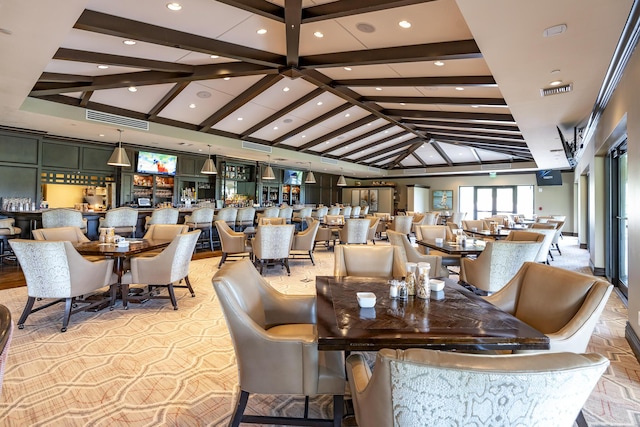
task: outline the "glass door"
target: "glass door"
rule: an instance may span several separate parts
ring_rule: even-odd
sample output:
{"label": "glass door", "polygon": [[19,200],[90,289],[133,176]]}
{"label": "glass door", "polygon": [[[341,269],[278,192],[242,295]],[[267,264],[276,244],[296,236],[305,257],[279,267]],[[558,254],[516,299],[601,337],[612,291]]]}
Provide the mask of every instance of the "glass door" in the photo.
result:
{"label": "glass door", "polygon": [[612,255],[611,259],[612,273],[612,282],[617,285],[625,296],[628,296],[628,223],[627,216],[628,212],[627,187],[628,183],[627,150],[627,144],[625,140],[613,153],[612,166],[611,174],[613,179],[612,194],[612,234],[611,249]]}
{"label": "glass door", "polygon": [[475,187],[475,204],[476,208],[475,219],[481,219],[497,215],[505,215],[515,213],[516,199],[516,187],[507,186],[503,187]]}

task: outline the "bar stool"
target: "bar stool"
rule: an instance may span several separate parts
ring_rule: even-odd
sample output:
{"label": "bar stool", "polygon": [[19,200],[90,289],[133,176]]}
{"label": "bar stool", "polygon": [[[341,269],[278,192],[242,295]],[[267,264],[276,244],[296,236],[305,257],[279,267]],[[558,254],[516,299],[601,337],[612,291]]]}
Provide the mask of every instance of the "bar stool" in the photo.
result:
{"label": "bar stool", "polygon": [[3,266],[5,256],[6,257],[15,257],[8,242],[8,239],[19,238],[22,230],[18,227],[15,227],[15,219],[11,218],[7,218],[5,219],[0,219],[0,268],[4,267]]}

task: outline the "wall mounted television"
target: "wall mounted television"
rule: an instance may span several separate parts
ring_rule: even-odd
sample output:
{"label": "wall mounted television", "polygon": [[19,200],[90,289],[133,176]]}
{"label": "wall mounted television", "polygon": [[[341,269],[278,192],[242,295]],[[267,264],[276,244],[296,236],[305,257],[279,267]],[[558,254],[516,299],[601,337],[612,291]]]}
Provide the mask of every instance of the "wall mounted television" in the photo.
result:
{"label": "wall mounted television", "polygon": [[538,186],[557,186],[562,185],[562,176],[560,170],[541,170],[536,172],[536,178]]}
{"label": "wall mounted television", "polygon": [[285,184],[296,185],[301,185],[302,183],[302,177],[303,173],[302,171],[290,170],[285,170],[284,173],[284,182]]}
{"label": "wall mounted television", "polygon": [[138,151],[137,168],[137,173],[147,173],[169,175],[175,175],[177,167],[177,156],[173,155],[156,153],[143,151]]}

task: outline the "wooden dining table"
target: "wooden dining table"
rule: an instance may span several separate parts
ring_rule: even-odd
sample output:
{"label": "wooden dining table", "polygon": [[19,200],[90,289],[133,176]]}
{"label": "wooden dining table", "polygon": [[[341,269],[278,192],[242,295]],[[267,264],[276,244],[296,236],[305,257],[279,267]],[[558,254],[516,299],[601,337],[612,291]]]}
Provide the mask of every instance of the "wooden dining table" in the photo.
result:
{"label": "wooden dining table", "polygon": [[476,242],[472,239],[468,239],[466,245],[458,245],[456,242],[443,240],[443,243],[436,243],[435,239],[426,239],[422,240],[418,240],[416,244],[451,255],[457,255],[462,257],[473,256],[477,256],[485,249],[485,242],[480,243]]}
{"label": "wooden dining table", "polygon": [[[445,279],[445,289],[439,293],[432,292],[429,300],[411,297],[406,301],[390,298],[387,280],[379,278],[317,276],[316,281],[318,350],[358,351],[375,351],[385,348],[423,348],[441,350],[475,351],[488,350],[518,350],[522,349],[541,350],[549,349],[549,338],[545,335],[508,313],[501,310],[450,279]],[[356,293],[361,291],[372,292],[377,296],[374,308],[359,308]]]}

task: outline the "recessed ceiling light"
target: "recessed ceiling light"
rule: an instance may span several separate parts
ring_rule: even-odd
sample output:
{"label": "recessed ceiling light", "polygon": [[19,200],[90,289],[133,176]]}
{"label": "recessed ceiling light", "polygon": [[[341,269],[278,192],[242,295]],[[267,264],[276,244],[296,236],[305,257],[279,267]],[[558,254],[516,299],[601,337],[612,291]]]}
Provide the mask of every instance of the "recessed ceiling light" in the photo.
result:
{"label": "recessed ceiling light", "polygon": [[279,127],[275,126],[274,125],[273,130],[278,130],[278,128]]}
{"label": "recessed ceiling light", "polygon": [[316,105],[319,106],[323,105],[323,103],[324,102],[320,101],[319,102],[318,101]]}
{"label": "recessed ceiling light", "polygon": [[219,55],[210,55],[210,56],[211,59],[215,59],[219,58]]}
{"label": "recessed ceiling light", "polygon": [[267,30],[263,28],[257,30],[257,34],[262,35],[266,34],[267,32]]}
{"label": "recessed ceiling light", "polygon": [[132,40],[125,40],[124,39],[123,44],[130,46],[135,45],[136,43],[136,41]]}
{"label": "recessed ceiling light", "polygon": [[313,35],[317,38],[323,38],[324,36],[324,34],[322,32],[318,31],[314,32]]}
{"label": "recessed ceiling light", "polygon": [[401,106],[405,106],[407,104],[403,102],[400,103]]}
{"label": "recessed ceiling light", "polygon": [[411,27],[411,23],[405,20],[398,22],[398,24],[399,26],[406,29]]}
{"label": "recessed ceiling light", "polygon": [[110,67],[106,65],[98,65],[97,68],[100,69],[107,69]]}
{"label": "recessed ceiling light", "polygon": [[351,67],[344,67],[344,70],[349,71],[353,70],[352,69]]}
{"label": "recessed ceiling light", "polygon": [[384,133],[386,134],[390,131],[387,130],[385,130]]}
{"label": "recessed ceiling light", "polygon": [[465,89],[462,87],[456,87],[455,90],[459,91],[463,91]]}
{"label": "recessed ceiling light", "polygon": [[328,145],[330,142],[331,141],[327,141],[324,143]]}
{"label": "recessed ceiling light", "polygon": [[137,88],[134,86],[130,86],[132,87],[128,87],[128,91],[133,92],[137,92]]}
{"label": "recessed ceiling light", "polygon": [[306,135],[301,135],[301,138],[306,138]]}
{"label": "recessed ceiling light", "polygon": [[380,91],[382,91],[382,88],[380,87],[376,87],[375,90]]}
{"label": "recessed ceiling light", "polygon": [[284,87],[283,90],[285,92],[287,92],[291,89],[288,87]]}
{"label": "recessed ceiling light", "polygon": [[190,105],[189,103],[189,108],[194,109],[196,108],[196,104],[192,103]]}
{"label": "recessed ceiling light", "polygon": [[102,134],[99,134],[100,137],[104,137],[106,135]]}
{"label": "recessed ceiling light", "polygon": [[371,126],[372,125],[371,121],[370,123],[367,123],[367,126]]}
{"label": "recessed ceiling light", "polygon": [[242,117],[238,117],[237,119],[238,121],[242,121],[244,119]]}
{"label": "recessed ceiling light", "polygon": [[554,80],[549,83],[550,86],[557,86],[561,84],[562,84],[562,80]]}
{"label": "recessed ceiling light", "polygon": [[350,117],[350,115],[351,114],[347,113],[346,112],[345,117]]}
{"label": "recessed ceiling light", "polygon": [[171,2],[173,3],[168,3],[166,6],[169,10],[174,11],[178,11],[182,9],[182,5],[181,4],[176,2]]}
{"label": "recessed ceiling light", "polygon": [[472,108],[479,108],[479,105],[472,105]]}
{"label": "recessed ceiling light", "polygon": [[366,33],[371,33],[375,32],[375,28],[373,25],[366,23],[358,23],[357,25],[356,23],[356,28],[360,31]]}
{"label": "recessed ceiling light", "polygon": [[223,80],[227,81],[231,79],[230,77],[225,77]]}
{"label": "recessed ceiling light", "polygon": [[434,64],[435,65],[439,67],[441,67],[445,65],[446,64],[442,61],[435,61]]}

